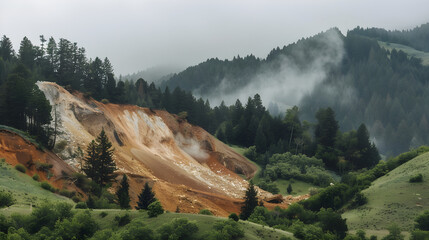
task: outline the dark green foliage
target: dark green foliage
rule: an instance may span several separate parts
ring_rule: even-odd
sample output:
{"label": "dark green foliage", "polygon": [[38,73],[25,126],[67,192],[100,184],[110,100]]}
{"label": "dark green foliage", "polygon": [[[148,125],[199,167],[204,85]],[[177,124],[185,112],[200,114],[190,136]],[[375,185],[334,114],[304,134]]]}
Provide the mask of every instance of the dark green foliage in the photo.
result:
{"label": "dark green foliage", "polygon": [[38,181],[39,181],[40,178],[38,174],[36,173],[32,176],[33,180]]}
{"label": "dark green foliage", "polygon": [[290,194],[292,193],[292,186],[289,182],[289,184],[287,188],[287,193]]}
{"label": "dark green foliage", "polygon": [[355,206],[360,206],[365,205],[368,201],[368,199],[363,193],[359,192],[357,193],[356,194],[354,200],[352,204]]}
{"label": "dark green foliage", "polygon": [[231,240],[240,239],[244,237],[244,232],[240,226],[236,221],[230,220],[226,220],[228,221],[220,221],[216,222],[213,226],[214,230],[207,234],[204,238],[204,239],[213,240]]}
{"label": "dark green foliage", "polygon": [[322,229],[322,228],[319,227],[315,225],[306,225],[301,222],[301,221],[295,221],[291,227],[291,229],[295,237],[299,239],[332,239],[332,240],[337,238],[330,233],[324,233]]}
{"label": "dark green foliage", "polygon": [[[117,236],[117,238],[125,240],[131,240],[140,239],[149,240],[153,240],[157,239],[154,234],[152,230],[141,222],[137,220],[133,221],[129,224],[125,226],[125,230],[121,232],[120,231],[120,236]],[[98,239],[103,240],[103,237]]]}
{"label": "dark green foliage", "polygon": [[401,230],[397,225],[393,225],[388,228],[389,232],[390,233],[386,236],[381,239],[383,240],[404,240],[404,235],[401,234]]}
{"label": "dark green foliage", "polygon": [[39,231],[43,226],[53,229],[54,225],[59,220],[63,220],[72,216],[71,208],[72,210],[72,205],[64,203],[60,203],[54,204],[45,202],[38,207],[34,209],[30,216],[30,221],[28,226],[27,226],[30,233],[35,233]]}
{"label": "dark green foliage", "polygon": [[118,199],[119,204],[122,209],[127,209],[131,208],[129,203],[130,203],[129,189],[129,185],[128,180],[126,175],[124,174],[120,184],[119,188],[116,193],[116,195]]}
{"label": "dark green foliage", "polygon": [[25,166],[21,164],[17,164],[16,166],[15,164],[15,169],[23,173],[25,173],[27,169],[26,168]]}
{"label": "dark green foliage", "polygon": [[422,174],[418,174],[416,175],[411,177],[409,180],[410,183],[423,182],[423,176]]}
{"label": "dark green foliage", "polygon": [[259,187],[262,189],[272,193],[273,194],[278,194],[280,191],[276,184],[270,180],[268,179],[264,179],[264,181],[262,181],[258,184],[258,188]]}
{"label": "dark green foliage", "polygon": [[242,208],[241,207],[240,219],[247,220],[252,213],[256,206],[257,207],[258,205],[257,192],[252,181],[250,181],[249,186],[245,194],[244,202]]}
{"label": "dark green foliage", "polygon": [[281,154],[275,154],[269,159],[268,163],[265,168],[264,175],[267,179],[268,178],[273,181],[277,179],[284,179],[288,180],[292,178],[306,182],[309,182],[321,186],[327,186],[334,181],[331,176],[324,167],[323,161],[314,157],[310,158],[304,155],[293,155],[289,152]]}
{"label": "dark green foliage", "polygon": [[131,222],[131,220],[129,214],[125,214],[122,216],[115,216],[114,220],[116,221],[119,227],[124,226]]}
{"label": "dark green foliage", "polygon": [[55,192],[55,188],[48,182],[46,181],[44,181],[40,183],[41,187],[46,190],[53,192]]}
{"label": "dark green foliage", "polygon": [[102,211],[104,212],[102,212],[98,215],[102,218],[106,217],[108,214],[109,213]]}
{"label": "dark green foliage", "polygon": [[159,215],[164,213],[164,210],[161,204],[161,203],[157,200],[148,205],[148,216],[151,217],[157,217]]}
{"label": "dark green foliage", "polygon": [[87,155],[85,159],[85,163],[82,170],[96,183],[103,186],[112,181],[115,177],[114,172],[116,169],[116,165],[113,159],[113,151],[112,144],[107,137],[103,128],[98,137],[89,144],[87,150]]}
{"label": "dark green foliage", "polygon": [[87,209],[88,207],[86,203],[87,202],[78,202],[75,206],[76,209]]}
{"label": "dark green foliage", "polygon": [[340,207],[354,196],[356,190],[345,184],[335,184],[335,185],[327,187],[319,192],[319,193],[313,196],[306,200],[302,201],[302,203],[305,208],[313,211],[317,211],[321,208],[331,208],[336,210],[340,208]]}
{"label": "dark green foliage", "polygon": [[426,231],[416,230],[412,232],[411,231],[411,235],[410,240],[428,240],[429,238],[429,231]]}
{"label": "dark green foliage", "polygon": [[186,219],[181,218],[173,220],[173,222],[168,224],[164,224],[158,231],[161,240],[168,240],[172,239],[183,240],[188,240],[194,239],[194,235],[198,230],[198,228],[195,222],[189,221]]}
{"label": "dark green foliage", "polygon": [[213,215],[211,211],[207,209],[201,209],[199,212],[199,214],[206,215]]}
{"label": "dark green foliage", "polygon": [[235,213],[231,213],[228,217],[228,218],[237,222],[238,220],[239,222],[239,218],[237,214]]}
{"label": "dark green foliage", "polygon": [[11,193],[3,191],[0,191],[0,208],[7,207],[8,207],[14,204],[14,199]]}
{"label": "dark green foliage", "polygon": [[136,209],[140,209],[147,210],[149,205],[156,200],[154,193],[153,193],[151,188],[148,183],[149,182],[146,182],[144,188],[143,188],[141,193],[138,197],[139,201],[137,203]]}
{"label": "dark green foliage", "polygon": [[322,228],[324,232],[330,232],[335,234],[341,239],[345,238],[346,233],[348,230],[345,219],[342,219],[341,214],[334,212],[331,208],[325,209],[323,208],[318,212],[317,217],[320,222]]}
{"label": "dark green foliage", "polygon": [[415,227],[420,230],[427,231],[429,231],[429,211],[426,211],[420,215],[415,219],[416,225]]}
{"label": "dark green foliage", "polygon": [[90,213],[87,209],[86,211],[77,213],[71,218],[65,219],[61,221],[56,222],[54,231],[56,236],[60,237],[65,240],[81,239],[85,239],[90,237],[97,231],[98,227],[96,223],[92,218]]}

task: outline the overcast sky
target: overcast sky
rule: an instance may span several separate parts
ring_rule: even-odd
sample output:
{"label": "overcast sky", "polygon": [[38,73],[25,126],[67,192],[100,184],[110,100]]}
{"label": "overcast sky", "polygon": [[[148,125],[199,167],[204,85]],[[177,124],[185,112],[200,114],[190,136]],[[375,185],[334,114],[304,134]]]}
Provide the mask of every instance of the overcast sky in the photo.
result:
{"label": "overcast sky", "polygon": [[239,55],[244,56],[251,53],[263,59],[272,48],[289,44],[303,37],[308,37],[336,26],[344,33],[357,26],[366,27],[380,27],[388,29],[409,29],[429,21],[429,1],[423,0],[254,0],[85,0],[0,0],[0,34],[8,36],[12,40],[16,51],[22,38],[26,36],[35,44],[39,45],[39,35],[43,34],[48,39],[51,35],[56,39],[65,38],[86,48],[88,57],[108,57],[114,66],[116,75],[131,73],[160,65],[175,65],[186,66],[193,65],[212,57],[223,59]]}

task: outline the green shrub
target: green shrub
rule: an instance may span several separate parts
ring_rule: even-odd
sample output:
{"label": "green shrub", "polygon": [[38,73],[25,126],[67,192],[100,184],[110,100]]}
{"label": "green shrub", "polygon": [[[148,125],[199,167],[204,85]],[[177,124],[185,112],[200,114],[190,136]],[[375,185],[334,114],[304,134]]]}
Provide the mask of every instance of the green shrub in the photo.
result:
{"label": "green shrub", "polygon": [[38,181],[39,181],[40,177],[37,173],[36,173],[32,176],[33,180]]}
{"label": "green shrub", "polygon": [[429,211],[426,211],[420,215],[415,219],[416,225],[415,227],[420,230],[427,231],[429,231]]}
{"label": "green shrub", "polygon": [[[120,237],[114,238],[113,237],[108,239],[111,239],[138,239],[153,240],[158,239],[154,234],[152,230],[143,223],[141,219],[135,219],[137,220],[133,220],[130,224],[126,225],[124,230],[120,232]],[[171,238],[174,239],[179,239],[177,238]],[[103,240],[106,239],[105,237]],[[100,240],[102,240],[101,237]]]}
{"label": "green shrub", "polygon": [[211,211],[207,209],[203,209],[199,211],[199,214],[206,215],[213,215]]}
{"label": "green shrub", "polygon": [[187,220],[188,219],[180,218],[179,219],[175,219],[171,222],[173,223],[164,224],[158,231],[160,235],[160,239],[162,240],[179,239],[193,239],[194,234],[197,233],[198,229],[196,222]]}
{"label": "green shrub", "polygon": [[26,168],[25,166],[21,164],[17,164],[15,167],[16,170],[21,172],[24,173],[25,173],[27,169]]}
{"label": "green shrub", "polygon": [[49,182],[45,181],[41,183],[41,187],[46,190],[48,190],[52,192],[55,192],[55,189]]}
{"label": "green shrub", "polygon": [[82,200],[76,195],[72,197],[72,200],[76,203],[80,202]]}
{"label": "green shrub", "polygon": [[244,232],[238,223],[232,220],[228,220],[224,221],[220,221],[216,222],[215,223],[213,227],[214,230],[208,233],[205,239],[213,240],[216,239],[230,240],[237,239],[244,237]]}
{"label": "green shrub", "polygon": [[227,217],[230,219],[237,222],[238,220],[239,222],[239,218],[237,214],[236,213],[232,213]]}
{"label": "green shrub", "polygon": [[98,215],[102,218],[106,217],[108,214],[108,213],[104,211],[102,212]]}
{"label": "green shrub", "polygon": [[106,104],[110,103],[108,99],[103,99],[102,98],[101,103]]}
{"label": "green shrub", "polygon": [[156,201],[152,203],[148,206],[148,213],[149,217],[156,217],[164,212],[164,210],[160,202],[158,201]]}
{"label": "green shrub", "polygon": [[0,208],[7,207],[8,207],[14,204],[14,200],[12,194],[4,191],[0,191]]}
{"label": "green shrub", "polygon": [[39,171],[44,171],[46,172],[50,170],[53,166],[53,164],[46,163],[36,162],[36,169]]}
{"label": "green shrub", "polygon": [[416,175],[410,178],[409,181],[410,183],[423,182],[423,175],[421,174],[417,174],[419,175]]}
{"label": "green shrub", "polygon": [[69,191],[65,189],[61,189],[59,192],[60,195],[70,198],[74,197],[76,194],[77,193],[73,191]]}
{"label": "green shrub", "polygon": [[429,231],[426,231],[416,230],[411,233],[411,238],[409,239],[414,240],[428,240],[429,238]]}
{"label": "green shrub", "polygon": [[75,205],[75,209],[87,209],[88,207],[86,203],[87,202],[79,202]]}
{"label": "green shrub", "polygon": [[125,214],[122,216],[115,216],[114,220],[116,221],[119,227],[124,226],[131,222],[131,218],[130,218],[129,214]]}

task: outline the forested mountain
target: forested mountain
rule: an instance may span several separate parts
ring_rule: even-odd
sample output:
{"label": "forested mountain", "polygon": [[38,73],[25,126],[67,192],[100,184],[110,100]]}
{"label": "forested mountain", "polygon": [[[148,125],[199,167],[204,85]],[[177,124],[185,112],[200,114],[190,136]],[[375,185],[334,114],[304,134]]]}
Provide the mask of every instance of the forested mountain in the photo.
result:
{"label": "forested mountain", "polygon": [[429,144],[429,126],[427,114],[429,110],[426,104],[429,99],[429,67],[422,65],[420,59],[408,56],[402,51],[388,51],[380,47],[377,40],[389,41],[408,45],[420,50],[428,51],[429,23],[409,31],[388,31],[381,29],[367,29],[357,28],[348,32],[344,37],[336,28],[281,48],[274,48],[264,60],[251,55],[243,58],[239,57],[229,60],[210,59],[196,66],[190,67],[184,71],[171,77],[163,86],[173,87],[177,86],[216,101],[216,95],[229,95],[237,98],[242,97],[243,89],[250,95],[256,90],[266,104],[274,103],[280,106],[288,106],[299,105],[302,119],[314,121],[315,112],[322,107],[333,107],[342,130],[357,129],[362,122],[366,124],[381,152],[387,155],[393,155],[424,144]]}

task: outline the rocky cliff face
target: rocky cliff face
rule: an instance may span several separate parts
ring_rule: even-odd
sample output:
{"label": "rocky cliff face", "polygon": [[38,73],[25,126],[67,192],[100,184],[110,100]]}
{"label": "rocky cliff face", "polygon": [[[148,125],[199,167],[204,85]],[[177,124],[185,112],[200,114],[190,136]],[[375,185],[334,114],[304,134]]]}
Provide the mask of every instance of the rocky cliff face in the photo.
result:
{"label": "rocky cliff face", "polygon": [[[240,202],[248,183],[236,173],[250,177],[254,175],[257,168],[243,157],[199,127],[190,124],[177,116],[161,110],[154,110],[128,105],[105,104],[86,98],[80,93],[70,93],[54,83],[40,82],[36,84],[44,93],[57,113],[58,127],[62,134],[58,136],[57,142],[67,142],[66,148],[62,149],[60,155],[70,165],[79,170],[82,159],[79,149],[85,152],[87,144],[99,134],[103,127],[116,150],[114,155],[118,170],[118,174],[126,173],[130,179],[130,195],[134,205],[145,182],[149,182],[153,186],[156,196],[167,210],[174,211],[178,209],[182,212],[197,212],[201,209],[206,208],[218,215],[226,215],[230,212],[239,212]],[[261,195],[270,195],[262,191]]]}

